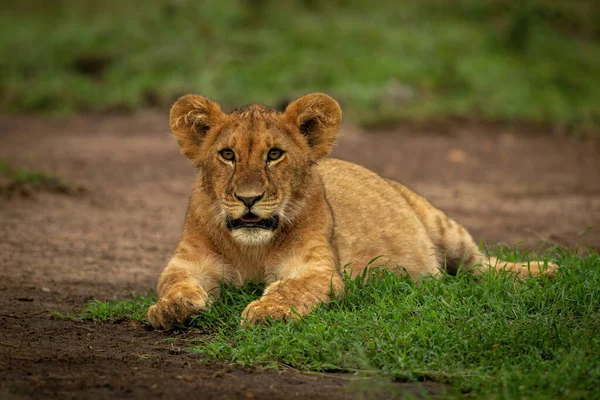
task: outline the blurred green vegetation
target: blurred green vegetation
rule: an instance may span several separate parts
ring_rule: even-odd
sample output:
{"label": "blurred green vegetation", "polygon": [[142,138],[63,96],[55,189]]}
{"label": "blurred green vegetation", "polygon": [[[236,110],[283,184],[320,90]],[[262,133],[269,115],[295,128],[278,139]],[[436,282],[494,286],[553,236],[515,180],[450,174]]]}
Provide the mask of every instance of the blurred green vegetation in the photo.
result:
{"label": "blurred green vegetation", "polygon": [[65,194],[83,193],[86,189],[82,186],[76,186],[55,175],[50,175],[44,172],[31,170],[24,168],[17,168],[13,166],[5,160],[0,159],[0,190],[20,190],[25,194],[31,194],[28,189],[42,189]]}
{"label": "blurred green vegetation", "polygon": [[597,131],[600,124],[600,4],[595,0],[423,0],[419,1],[303,0],[208,0],[87,1],[67,0],[48,2],[25,0],[4,5],[0,18],[0,109],[6,112],[37,112],[68,114],[80,111],[106,111],[168,105],[180,95],[190,92],[202,93],[229,108],[256,101],[276,106],[308,91],[325,91],[337,97],[345,108],[347,119],[360,123],[384,123],[402,120],[427,120],[453,117],[499,121],[526,121],[581,131]]}
{"label": "blurred green vegetation", "polygon": [[14,168],[7,162],[0,159],[0,177],[3,177],[7,179],[12,183],[29,183],[35,185],[39,185],[51,181],[61,182],[60,178],[48,175],[42,172],[29,170],[24,168]]}

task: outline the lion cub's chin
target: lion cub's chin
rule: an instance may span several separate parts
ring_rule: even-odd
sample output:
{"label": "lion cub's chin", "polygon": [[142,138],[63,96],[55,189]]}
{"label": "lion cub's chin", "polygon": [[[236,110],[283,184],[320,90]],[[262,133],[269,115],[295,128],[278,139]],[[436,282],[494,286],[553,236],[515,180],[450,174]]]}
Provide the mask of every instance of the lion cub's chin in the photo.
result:
{"label": "lion cub's chin", "polygon": [[238,243],[242,245],[249,246],[258,246],[267,244],[273,239],[274,235],[274,231],[258,228],[240,228],[231,232],[233,239]]}

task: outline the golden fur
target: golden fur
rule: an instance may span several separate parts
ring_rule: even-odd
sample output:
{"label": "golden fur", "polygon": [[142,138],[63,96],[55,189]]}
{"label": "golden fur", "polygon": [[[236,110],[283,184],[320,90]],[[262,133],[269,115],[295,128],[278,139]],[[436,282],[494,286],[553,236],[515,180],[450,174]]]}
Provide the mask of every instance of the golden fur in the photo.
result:
{"label": "golden fur", "polygon": [[[360,273],[374,257],[380,256],[376,264],[395,268],[401,265],[413,279],[444,270],[453,274],[460,265],[476,274],[493,266],[513,270],[519,277],[537,274],[544,266],[539,262],[513,264],[484,257],[465,229],[411,190],[396,182],[384,179],[363,167],[347,162],[326,158],[335,142],[342,115],[338,102],[325,94],[313,93],[302,97],[289,105],[284,112],[277,112],[262,105],[254,105],[225,114],[216,103],[201,96],[189,95],[180,98],[173,106],[170,115],[171,130],[182,151],[200,171],[193,189],[182,237],[173,257],[159,278],[158,287],[159,301],[148,310],[148,317],[153,327],[166,329],[207,308],[211,300],[217,298],[222,284],[240,285],[248,281],[266,282],[267,286],[262,297],[248,305],[242,315],[242,323],[257,323],[269,318],[287,320],[309,313],[314,307],[343,291],[343,268],[354,276]],[[251,220],[260,220],[263,227],[246,225]],[[548,271],[556,269],[555,264],[549,264]]]}

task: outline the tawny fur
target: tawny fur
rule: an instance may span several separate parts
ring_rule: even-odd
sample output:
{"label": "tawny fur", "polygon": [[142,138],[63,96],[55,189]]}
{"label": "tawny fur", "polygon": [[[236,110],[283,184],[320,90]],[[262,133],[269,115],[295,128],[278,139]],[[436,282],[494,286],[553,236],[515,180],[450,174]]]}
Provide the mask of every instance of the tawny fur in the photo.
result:
{"label": "tawny fur", "polygon": [[[241,285],[249,281],[267,283],[263,297],[247,306],[241,317],[242,323],[257,323],[270,317],[276,320],[296,319],[343,291],[343,270],[356,277],[374,257],[379,257],[375,265],[396,269],[399,265],[414,279],[444,271],[455,273],[459,266],[474,273],[496,268],[513,270],[519,278],[545,270],[551,274],[558,267],[550,262],[545,268],[542,262],[510,263],[484,257],[467,231],[423,198],[399,183],[381,178],[373,172],[352,163],[326,158],[334,144],[342,116],[338,103],[326,94],[313,93],[292,102],[282,114],[258,104],[225,114],[216,103],[201,96],[190,95],[180,98],[172,108],[170,116],[171,130],[182,151],[198,169],[198,176],[193,189],[182,237],[173,257],[159,278],[158,287],[159,301],[147,311],[150,322],[156,328],[167,329],[210,306],[210,302],[218,297],[222,285]],[[273,231],[257,228],[228,230],[226,218],[238,219],[249,212],[249,207],[238,198],[263,196],[251,208],[252,213],[264,219],[279,216],[279,226]],[[274,148],[284,151],[280,159],[269,160],[267,154]],[[235,160],[226,160],[220,152],[230,148],[235,154]]]}

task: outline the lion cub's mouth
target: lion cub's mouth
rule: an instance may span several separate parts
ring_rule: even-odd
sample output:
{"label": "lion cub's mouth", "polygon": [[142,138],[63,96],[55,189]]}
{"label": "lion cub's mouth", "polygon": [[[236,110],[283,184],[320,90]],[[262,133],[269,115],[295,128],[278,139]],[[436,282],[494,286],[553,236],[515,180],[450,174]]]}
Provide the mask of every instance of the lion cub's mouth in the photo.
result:
{"label": "lion cub's mouth", "polygon": [[274,216],[264,219],[250,212],[238,219],[227,218],[227,226],[229,230],[232,230],[244,228],[257,228],[269,230],[273,230],[276,229],[279,223],[279,216]]}

